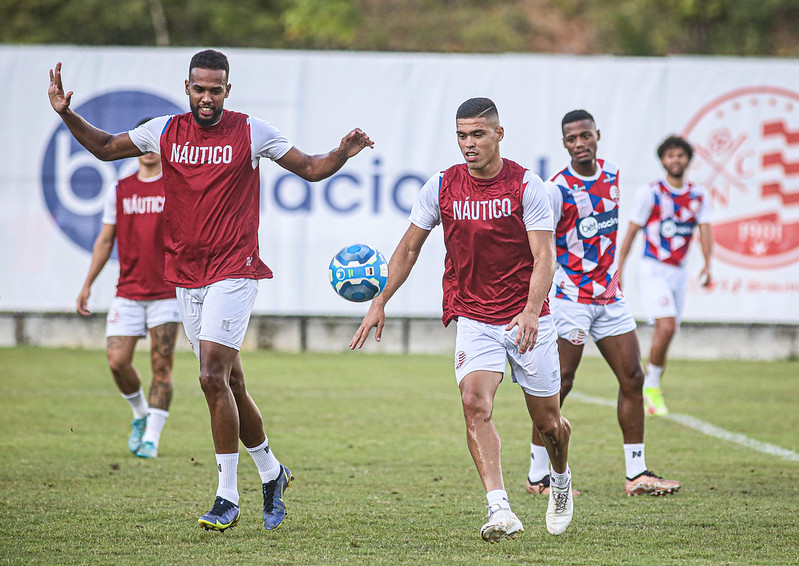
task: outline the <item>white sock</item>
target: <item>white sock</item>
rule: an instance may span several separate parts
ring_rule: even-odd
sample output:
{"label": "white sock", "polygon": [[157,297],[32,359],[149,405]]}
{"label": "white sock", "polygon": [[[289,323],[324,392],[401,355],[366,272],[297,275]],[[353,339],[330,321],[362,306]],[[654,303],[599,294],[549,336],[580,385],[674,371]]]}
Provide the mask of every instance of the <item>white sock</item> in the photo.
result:
{"label": "white sock", "polygon": [[532,484],[543,479],[549,472],[549,458],[545,447],[536,445],[531,442],[531,457],[530,466],[528,474],[528,478]]}
{"label": "white sock", "polygon": [[569,483],[571,479],[571,472],[569,467],[567,463],[567,467],[565,472],[561,474],[555,471],[554,469],[550,471],[550,485],[561,488],[566,487]]}
{"label": "white sock", "polygon": [[661,378],[664,368],[663,366],[657,366],[647,363],[646,370],[647,368],[646,375],[644,381],[644,387],[654,388],[659,389],[661,386],[660,382]]}
{"label": "white sock", "polygon": [[507,493],[505,490],[494,490],[487,492],[486,497],[489,508],[490,508],[494,505],[499,505],[500,508],[505,509],[510,509]]}
{"label": "white sock", "polygon": [[266,483],[277,478],[280,472],[280,463],[274,455],[268,443],[268,437],[261,445],[251,448],[246,448],[255,463],[261,478],[262,483]]}
{"label": "white sock", "polygon": [[157,447],[158,447],[162,431],[166,420],[169,415],[169,412],[161,409],[151,408],[148,411],[147,425],[141,442],[152,442]]}
{"label": "white sock", "polygon": [[127,400],[133,411],[134,419],[138,419],[145,418],[148,413],[148,405],[143,393],[143,389],[140,387],[138,391],[132,394],[121,394],[123,398]]}
{"label": "white sock", "polygon": [[638,475],[647,469],[645,461],[645,454],[644,443],[638,444],[624,444],[623,446],[625,455],[626,475],[627,479],[631,479]]}
{"label": "white sock", "polygon": [[237,487],[237,470],[239,458],[239,453],[234,453],[230,454],[216,454],[217,467],[219,475],[219,481],[216,495],[230,501],[236,505],[239,503],[239,495]]}

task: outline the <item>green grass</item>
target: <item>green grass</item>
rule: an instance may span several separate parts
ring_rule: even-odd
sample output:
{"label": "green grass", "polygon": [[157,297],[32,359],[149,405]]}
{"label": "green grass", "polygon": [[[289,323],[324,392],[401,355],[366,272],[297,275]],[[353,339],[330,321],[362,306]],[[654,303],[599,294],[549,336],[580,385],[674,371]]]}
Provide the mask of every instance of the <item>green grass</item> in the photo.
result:
{"label": "green grass", "polygon": [[[290,514],[279,531],[266,534],[260,520],[260,484],[252,460],[243,452],[239,472],[242,514],[240,526],[225,533],[205,532],[195,522],[214,500],[216,473],[206,405],[197,383],[197,363],[191,353],[180,352],[176,361],[176,392],[157,460],[141,461],[127,454],[126,441],[131,412],[114,388],[102,351],[18,348],[0,350],[0,480],[2,490],[0,564],[192,564],[370,564],[720,565],[799,564],[799,464],[706,436],[670,420],[647,418],[647,464],[657,472],[685,483],[679,495],[661,498],[624,497],[621,437],[613,408],[569,399],[563,411],[573,424],[571,463],[579,495],[572,525],[560,538],[548,535],[544,526],[545,499],[524,494],[530,431],[520,390],[508,381],[500,387],[494,417],[503,440],[504,475],[511,502],[527,529],[517,540],[489,546],[478,537],[485,510],[484,494],[465,443],[463,417],[449,356],[401,356],[354,353],[329,355],[258,352],[243,354],[249,390],[260,406],[272,447],[297,477],[286,498]],[[799,362],[673,362],[664,379],[670,408],[756,440],[799,452]],[[584,359],[574,390],[596,397],[616,398],[615,381],[602,360]],[[147,375],[146,354],[138,353],[137,365]]]}

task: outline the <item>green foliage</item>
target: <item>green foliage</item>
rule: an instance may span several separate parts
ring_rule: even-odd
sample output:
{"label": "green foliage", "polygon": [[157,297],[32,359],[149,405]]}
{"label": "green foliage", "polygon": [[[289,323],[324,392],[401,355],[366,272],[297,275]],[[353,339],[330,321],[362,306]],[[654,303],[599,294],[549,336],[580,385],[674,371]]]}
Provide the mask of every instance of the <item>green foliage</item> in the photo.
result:
{"label": "green foliage", "polygon": [[[544,524],[545,499],[527,495],[523,487],[528,464],[530,427],[519,388],[506,379],[497,396],[494,418],[503,441],[503,468],[510,499],[527,530],[517,540],[488,545],[478,537],[485,510],[483,490],[466,447],[462,411],[449,356],[370,355],[363,352],[329,355],[246,352],[242,355],[250,392],[260,406],[271,445],[298,478],[286,494],[289,515],[279,532],[265,533],[260,518],[261,494],[255,467],[242,449],[239,470],[242,518],[239,526],[223,534],[203,531],[195,521],[212,503],[217,479],[206,404],[197,382],[197,361],[190,352],[178,352],[175,367],[176,391],[157,460],[137,460],[126,451],[131,411],[115,389],[102,351],[17,348],[0,350],[4,377],[0,382],[0,517],[7,531],[0,541],[0,563],[9,565],[258,564],[418,564],[493,565],[544,564],[555,566],[654,564],[688,566],[736,564],[772,566],[799,562],[799,463],[768,456],[736,444],[711,438],[667,419],[647,418],[647,462],[655,471],[684,481],[681,493],[661,499],[623,496],[623,457],[614,408],[569,398],[563,410],[573,425],[570,459],[579,495],[573,524],[560,538],[547,535]],[[798,452],[797,362],[674,362],[664,379],[671,411],[695,416],[731,431]],[[587,357],[578,371],[574,392],[614,400],[618,386],[604,362]],[[138,352],[135,362],[147,380],[146,352]]]}
{"label": "green foliage", "polygon": [[104,45],[156,45],[157,29],[174,46],[229,46],[271,48],[347,49],[376,51],[613,53],[623,55],[662,55],[674,53],[799,56],[799,4],[794,0],[513,0],[490,2],[478,0],[215,0],[126,0],[115,2],[96,0],[0,0],[0,42]]}

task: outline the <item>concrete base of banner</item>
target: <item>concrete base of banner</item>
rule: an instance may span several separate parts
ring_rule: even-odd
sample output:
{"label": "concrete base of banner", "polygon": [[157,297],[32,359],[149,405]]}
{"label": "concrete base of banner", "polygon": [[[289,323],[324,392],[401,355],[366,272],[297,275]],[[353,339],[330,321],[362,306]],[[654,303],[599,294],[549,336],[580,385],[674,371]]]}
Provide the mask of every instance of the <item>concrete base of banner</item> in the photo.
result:
{"label": "concrete base of banner", "polygon": [[[799,326],[788,325],[684,323],[670,350],[670,357],[677,359],[785,360],[799,358]],[[293,352],[344,352],[349,350],[348,345],[361,320],[349,317],[289,316],[253,315],[243,346],[244,351],[260,349]],[[97,313],[86,318],[66,313],[0,313],[0,346],[16,346],[104,348],[105,314]],[[454,354],[455,325],[444,328],[439,319],[417,318],[389,318],[383,331],[382,342],[376,343],[373,331],[362,350],[372,353]],[[651,337],[651,326],[641,323],[638,328],[643,357],[647,353]],[[179,336],[178,350],[191,349],[182,331]],[[595,344],[588,343],[585,356],[600,356]],[[139,349],[149,349],[149,339],[139,342]]]}

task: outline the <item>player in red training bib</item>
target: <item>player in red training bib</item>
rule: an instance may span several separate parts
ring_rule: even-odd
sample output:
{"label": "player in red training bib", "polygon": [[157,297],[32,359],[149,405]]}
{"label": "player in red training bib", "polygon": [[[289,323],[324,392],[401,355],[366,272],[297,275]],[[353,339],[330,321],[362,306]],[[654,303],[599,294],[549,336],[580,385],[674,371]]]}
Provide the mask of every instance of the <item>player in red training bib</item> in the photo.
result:
{"label": "player in red training bib", "polygon": [[[103,225],[94,245],[90,267],[77,301],[77,312],[85,317],[89,315],[88,303],[91,287],[110,257],[116,240],[120,270],[116,295],[109,309],[106,328],[108,362],[117,388],[133,409],[133,419],[127,445],[130,452],[141,458],[157,457],[161,433],[167,419],[174,389],[172,373],[178,324],[180,320],[174,285],[164,282],[163,206],[164,194],[160,157],[152,152],[139,157],[139,169],[137,173],[119,180],[115,189],[109,192],[102,219]],[[140,374],[132,364],[136,343],[149,332],[151,340],[151,358],[152,381],[147,399],[144,395]]]}
{"label": "player in red training bib", "polygon": [[[658,495],[675,492],[681,487],[680,482],[663,479],[649,470],[645,462],[644,443],[643,376],[636,325],[619,287],[615,259],[616,236],[618,227],[619,171],[615,164],[596,158],[600,133],[592,116],[583,109],[566,113],[562,121],[562,141],[571,158],[571,162],[548,183],[555,221],[556,270],[553,281],[552,314],[557,329],[561,376],[561,404],[571,390],[587,338],[591,336],[619,382],[618,419],[623,435],[626,474],[625,491],[627,495],[651,494]],[[551,489],[547,458],[540,436],[534,427],[531,449],[531,462],[526,487],[527,493],[546,493]]]}
{"label": "player in red training bib", "polygon": [[551,495],[546,515],[547,530],[556,536],[564,532],[572,519],[571,474],[568,465],[569,423],[560,413],[558,394],[560,386],[555,330],[546,300],[554,263],[551,211],[542,179],[514,162],[500,157],[499,144],[505,134],[495,104],[487,98],[473,98],[461,104],[456,115],[457,139],[466,163],[454,166],[432,177],[421,189],[412,208],[409,227],[389,261],[389,278],[383,292],[373,299],[368,312],[350,343],[350,348],[361,348],[374,327],[379,342],[385,322],[385,304],[406,280],[432,228],[441,223],[446,251],[444,279],[443,323],[457,320],[455,372],[461,395],[467,431],[467,443],[485,489],[489,515],[480,532],[483,539],[491,543],[517,536],[524,528],[510,507],[501,471],[500,440],[492,420],[494,398],[509,361],[514,382],[522,387],[533,426],[540,431],[553,466]]}
{"label": "player in red training bib", "polygon": [[684,176],[693,156],[693,147],[680,136],[670,136],[659,145],[657,154],[666,173],[665,178],[653,182],[637,192],[628,230],[619,251],[619,267],[620,283],[625,263],[637,234],[642,230],[644,235],[644,252],[638,265],[639,291],[650,322],[655,321],[643,388],[645,411],[649,414],[661,416],[668,414],[660,383],[666,362],[668,348],[678,328],[684,304],[688,274],[684,265],[687,253],[697,226],[704,262],[699,278],[702,286],[711,284],[712,235],[708,200],[704,188],[685,180]]}
{"label": "player in red training bib", "polygon": [[[279,528],[287,514],[283,496],[293,477],[289,469],[276,459],[263,428],[261,412],[247,391],[239,352],[257,293],[257,280],[273,275],[258,255],[258,233],[260,202],[259,161],[264,157],[308,181],[319,181],[335,173],[353,156],[374,143],[358,128],[345,135],[338,147],[325,154],[309,156],[290,144],[272,124],[223,108],[230,91],[228,58],[219,51],[205,50],[192,56],[184,86],[191,111],[182,115],[158,117],[133,130],[112,135],[93,126],[70,108],[71,93],[63,90],[60,62],[50,73],[49,97],[51,104],[78,142],[99,158],[106,161],[160,152],[164,178],[165,280],[175,285],[184,328],[200,363],[200,383],[208,405],[218,473],[217,497],[210,511],[197,521],[203,528],[223,531],[239,522],[239,493],[237,483],[239,439],[244,445],[258,468],[262,483],[264,527],[270,531]],[[279,399],[274,399],[271,406],[279,406]]]}

